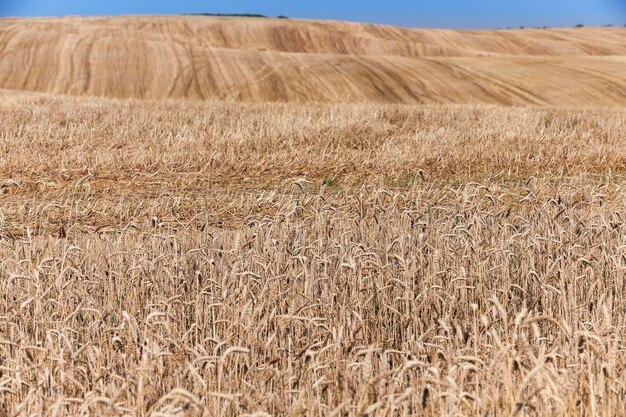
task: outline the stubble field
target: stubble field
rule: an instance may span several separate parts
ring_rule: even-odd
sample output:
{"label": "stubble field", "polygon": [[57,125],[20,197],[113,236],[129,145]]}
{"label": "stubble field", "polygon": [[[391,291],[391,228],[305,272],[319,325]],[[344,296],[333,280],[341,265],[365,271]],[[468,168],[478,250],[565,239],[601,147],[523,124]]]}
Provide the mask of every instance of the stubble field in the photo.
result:
{"label": "stubble field", "polygon": [[256,104],[130,101],[5,93],[0,104],[0,154],[2,238],[0,245],[0,415],[168,416],[303,415],[309,416],[380,415],[486,416],[617,415],[626,408],[626,186],[626,111],[622,108],[569,109],[447,105],[413,106],[370,104]]}

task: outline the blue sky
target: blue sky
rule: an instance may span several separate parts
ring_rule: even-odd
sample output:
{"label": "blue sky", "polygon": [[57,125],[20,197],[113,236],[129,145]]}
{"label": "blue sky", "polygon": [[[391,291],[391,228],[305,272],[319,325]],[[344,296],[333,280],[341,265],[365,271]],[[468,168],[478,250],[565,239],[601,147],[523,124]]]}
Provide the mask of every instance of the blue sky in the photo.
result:
{"label": "blue sky", "polygon": [[259,13],[273,16],[282,15],[298,18],[347,20],[390,24],[413,27],[471,28],[488,28],[550,26],[572,26],[578,23],[596,26],[610,24],[622,26],[626,23],[626,0],[411,0],[275,0],[271,1],[227,0],[204,1],[196,0],[0,0],[0,16],[50,16],[83,15],[150,14],[170,14],[212,12],[219,13]]}

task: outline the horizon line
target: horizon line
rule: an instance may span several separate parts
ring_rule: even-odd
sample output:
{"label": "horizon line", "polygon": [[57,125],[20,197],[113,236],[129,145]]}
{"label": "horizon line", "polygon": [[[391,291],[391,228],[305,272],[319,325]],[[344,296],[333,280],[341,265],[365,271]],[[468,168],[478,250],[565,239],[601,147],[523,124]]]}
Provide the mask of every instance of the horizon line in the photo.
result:
{"label": "horizon line", "polygon": [[483,27],[466,28],[434,26],[409,26],[398,24],[376,22],[356,20],[349,20],[329,18],[312,18],[294,17],[283,15],[272,16],[259,13],[222,13],[200,12],[190,12],[188,13],[165,14],[153,13],[137,14],[133,13],[107,14],[76,14],[54,15],[40,15],[24,16],[16,15],[0,16],[0,20],[7,19],[52,19],[75,18],[106,18],[129,17],[191,17],[257,19],[293,20],[306,21],[314,21],[343,22],[355,24],[365,24],[381,26],[388,26],[409,29],[455,30],[462,31],[481,31],[530,30],[598,28],[626,28],[626,25],[608,23],[604,25],[586,25],[582,22],[572,25],[563,25],[553,26],[549,25],[537,26],[501,26],[489,28]]}

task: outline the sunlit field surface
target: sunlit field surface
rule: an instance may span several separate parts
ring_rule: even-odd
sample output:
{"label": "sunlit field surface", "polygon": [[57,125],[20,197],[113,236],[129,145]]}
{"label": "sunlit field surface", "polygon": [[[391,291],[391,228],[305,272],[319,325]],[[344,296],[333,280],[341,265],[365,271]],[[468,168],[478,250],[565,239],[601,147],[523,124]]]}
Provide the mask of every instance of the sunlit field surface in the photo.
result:
{"label": "sunlit field surface", "polygon": [[122,16],[118,17],[11,19],[0,19],[0,88],[58,94],[127,98],[213,100],[253,102],[362,102],[418,104],[490,104],[551,106],[626,106],[626,27],[467,31],[399,28],[379,25],[293,19],[256,19],[196,16]]}

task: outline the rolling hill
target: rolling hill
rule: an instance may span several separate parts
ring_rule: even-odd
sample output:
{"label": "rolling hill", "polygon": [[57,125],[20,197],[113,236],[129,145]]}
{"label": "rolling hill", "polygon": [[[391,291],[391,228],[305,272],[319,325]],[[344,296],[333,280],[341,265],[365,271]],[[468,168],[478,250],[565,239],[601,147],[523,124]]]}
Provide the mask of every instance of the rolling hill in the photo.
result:
{"label": "rolling hill", "polygon": [[312,102],[455,103],[490,103],[514,105],[598,106],[626,105],[626,28],[598,28],[486,31],[423,30],[354,23],[275,19],[254,19],[198,16],[130,16],[109,18],[0,19],[0,89],[75,95],[154,99],[185,98],[200,100]]}

